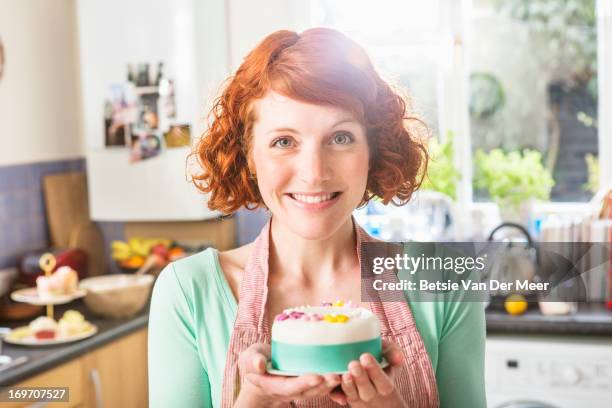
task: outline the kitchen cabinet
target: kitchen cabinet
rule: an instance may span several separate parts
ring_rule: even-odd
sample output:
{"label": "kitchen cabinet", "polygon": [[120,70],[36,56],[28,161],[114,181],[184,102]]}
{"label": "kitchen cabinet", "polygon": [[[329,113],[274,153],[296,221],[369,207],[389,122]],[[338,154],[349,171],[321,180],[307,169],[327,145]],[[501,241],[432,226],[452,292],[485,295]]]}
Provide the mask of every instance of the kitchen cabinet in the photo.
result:
{"label": "kitchen cabinet", "polygon": [[[48,403],[49,406],[58,407],[100,408],[125,407],[135,408],[148,406],[147,361],[147,329],[145,328],[131,333],[59,366],[14,385],[13,387],[69,387],[69,402],[61,403]],[[1,407],[44,407],[45,403],[24,402],[13,404],[0,403]]]}
{"label": "kitchen cabinet", "polygon": [[[81,359],[75,359],[56,367],[10,387],[68,387],[69,391],[69,402],[62,402],[46,403],[48,404],[58,408],[73,407],[78,406],[84,402],[84,391],[86,387],[84,383],[83,366]],[[1,403],[0,406],[5,407],[44,407],[45,403],[27,402],[19,403]]]}
{"label": "kitchen cabinet", "polygon": [[91,352],[82,357],[85,376],[87,377],[88,391],[85,395],[85,407],[127,407],[136,408],[148,406],[147,385],[147,330],[142,329]]}

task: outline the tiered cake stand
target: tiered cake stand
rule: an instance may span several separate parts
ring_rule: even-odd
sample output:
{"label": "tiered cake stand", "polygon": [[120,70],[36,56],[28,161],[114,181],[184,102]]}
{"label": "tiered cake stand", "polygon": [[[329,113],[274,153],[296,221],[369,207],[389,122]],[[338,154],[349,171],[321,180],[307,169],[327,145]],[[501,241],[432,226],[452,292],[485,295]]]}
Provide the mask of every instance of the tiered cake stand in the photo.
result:
{"label": "tiered cake stand", "polygon": [[[11,293],[11,299],[17,302],[22,302],[37,305],[46,305],[46,316],[54,320],[54,305],[61,304],[65,304],[82,297],[86,295],[86,290],[80,288],[75,292],[69,295],[51,296],[40,297],[36,287],[31,287],[18,290]],[[46,339],[38,339],[30,336],[20,339],[12,339],[9,333],[3,340],[8,343],[23,345],[47,345],[67,343],[83,339],[94,335],[98,330],[95,325],[91,325],[92,329],[74,336],[60,338]],[[45,253],[40,259],[39,264],[46,277],[50,276],[56,265],[56,260],[53,254],[49,253]]]}

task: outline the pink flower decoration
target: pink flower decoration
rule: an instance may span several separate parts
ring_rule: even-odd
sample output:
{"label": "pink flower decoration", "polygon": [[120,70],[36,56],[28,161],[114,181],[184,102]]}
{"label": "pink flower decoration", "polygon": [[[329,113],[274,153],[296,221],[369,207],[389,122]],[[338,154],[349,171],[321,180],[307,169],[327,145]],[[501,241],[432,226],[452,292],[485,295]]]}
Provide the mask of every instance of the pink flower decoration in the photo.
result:
{"label": "pink flower decoration", "polygon": [[304,312],[294,311],[292,311],[289,316],[292,320],[297,320],[301,318],[304,314]]}
{"label": "pink flower decoration", "polygon": [[332,303],[330,302],[325,302],[327,301],[323,302],[322,301],[322,306],[325,307],[332,306]]}
{"label": "pink flower decoration", "polygon": [[275,319],[275,321],[283,321],[289,319],[289,315],[283,312],[283,313],[278,314]]}

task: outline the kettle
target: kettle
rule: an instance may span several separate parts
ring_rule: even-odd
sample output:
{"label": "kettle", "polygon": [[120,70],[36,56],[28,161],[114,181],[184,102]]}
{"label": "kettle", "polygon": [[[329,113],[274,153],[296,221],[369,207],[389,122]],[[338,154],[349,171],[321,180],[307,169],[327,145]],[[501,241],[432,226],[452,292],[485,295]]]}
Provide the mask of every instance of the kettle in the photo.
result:
{"label": "kettle", "polygon": [[[485,280],[493,279],[502,282],[513,282],[517,280],[530,282],[539,282],[540,258],[538,247],[529,233],[522,225],[511,222],[505,222],[493,229],[488,238],[488,242],[500,241],[504,244],[491,266]],[[538,298],[536,293],[530,290],[497,290],[489,292],[490,296],[489,309],[503,309],[506,297],[512,294],[519,294],[524,295],[528,302],[536,304]],[[499,234],[503,229],[506,234],[501,239]],[[514,230],[510,234],[506,233],[508,229]]]}

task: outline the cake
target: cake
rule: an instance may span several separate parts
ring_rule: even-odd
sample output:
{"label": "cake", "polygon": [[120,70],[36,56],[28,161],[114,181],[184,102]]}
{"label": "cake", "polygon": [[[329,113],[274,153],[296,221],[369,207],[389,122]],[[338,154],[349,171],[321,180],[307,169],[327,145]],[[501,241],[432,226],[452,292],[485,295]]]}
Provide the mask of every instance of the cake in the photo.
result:
{"label": "cake", "polygon": [[334,303],[327,302],[320,306],[303,306],[287,309],[275,317],[272,327],[271,356],[271,368],[289,374],[345,372],[350,362],[358,359],[364,353],[369,353],[382,363],[382,353],[379,321],[372,312],[350,302],[338,301]]}
{"label": "cake", "polygon": [[29,328],[34,337],[38,339],[52,339],[56,337],[57,331],[57,324],[54,319],[50,318],[46,316],[41,316],[29,323]]}
{"label": "cake", "polygon": [[37,291],[40,298],[46,298],[55,296],[68,295],[77,291],[78,275],[76,271],[67,266],[62,266],[49,276],[40,276],[36,278]]}
{"label": "cake", "polygon": [[84,316],[80,312],[73,310],[67,310],[62,317],[58,322],[58,329],[60,337],[67,337],[75,336],[88,331],[92,328],[91,324],[85,320]]}
{"label": "cake", "polygon": [[91,331],[94,327],[91,323],[87,321],[81,313],[75,310],[67,310],[57,323],[53,318],[45,316],[40,316],[30,322],[28,326],[23,326],[12,330],[7,336],[9,340],[16,341],[20,341],[32,337],[38,340],[67,339]]}

